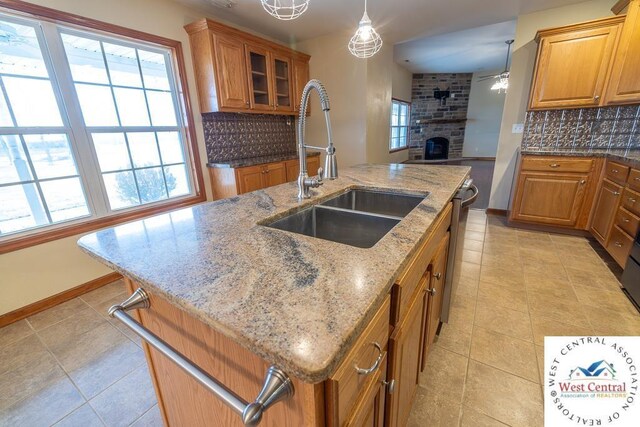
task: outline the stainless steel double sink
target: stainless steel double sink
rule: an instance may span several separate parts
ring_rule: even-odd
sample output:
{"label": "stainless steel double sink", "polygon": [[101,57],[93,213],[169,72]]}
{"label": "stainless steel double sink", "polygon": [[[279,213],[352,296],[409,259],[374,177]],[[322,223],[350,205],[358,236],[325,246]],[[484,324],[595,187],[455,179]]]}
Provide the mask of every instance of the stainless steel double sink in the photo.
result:
{"label": "stainless steel double sink", "polygon": [[428,193],[421,195],[412,195],[365,189],[351,189],[335,197],[272,222],[264,224],[269,227],[362,248],[371,248],[410,212],[427,197]]}

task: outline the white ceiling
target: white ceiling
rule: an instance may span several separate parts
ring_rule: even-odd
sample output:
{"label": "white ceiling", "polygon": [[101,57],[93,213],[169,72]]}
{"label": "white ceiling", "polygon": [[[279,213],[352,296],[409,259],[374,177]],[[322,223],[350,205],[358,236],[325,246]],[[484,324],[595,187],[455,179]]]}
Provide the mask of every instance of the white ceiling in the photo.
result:
{"label": "white ceiling", "polygon": [[[368,0],[368,13],[375,27],[386,43],[395,43],[483,26],[511,20],[521,14],[580,2],[585,0]],[[329,34],[342,33],[348,34],[354,32],[363,12],[364,0],[310,0],[309,8],[305,14],[293,21],[280,21],[268,15],[263,9],[259,0],[231,0],[236,4],[230,9],[216,7],[213,2],[218,3],[225,0],[174,0],[196,8],[213,19],[217,17],[285,42],[293,42]]]}
{"label": "white ceiling", "polygon": [[504,70],[507,50],[506,40],[514,38],[516,21],[512,20],[504,22],[430,37],[422,38],[395,45],[394,54],[395,61],[414,73],[455,73]]}

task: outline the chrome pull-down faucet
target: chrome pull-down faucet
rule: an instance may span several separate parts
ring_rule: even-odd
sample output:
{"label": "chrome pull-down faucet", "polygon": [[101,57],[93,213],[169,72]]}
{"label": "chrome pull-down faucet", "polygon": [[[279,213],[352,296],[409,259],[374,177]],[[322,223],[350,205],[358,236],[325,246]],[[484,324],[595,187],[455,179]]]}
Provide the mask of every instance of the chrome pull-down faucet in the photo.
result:
{"label": "chrome pull-down faucet", "polygon": [[[310,188],[316,188],[323,184],[323,178],[332,180],[338,177],[338,172],[337,163],[335,155],[335,148],[332,141],[332,134],[329,113],[330,107],[329,98],[323,85],[318,79],[312,79],[306,85],[303,90],[299,113],[298,128],[298,146],[300,170],[298,180],[298,199],[310,198]],[[327,148],[305,145],[305,133],[306,115],[310,93],[313,88],[319,93],[322,109],[325,115],[325,119],[328,137],[328,143]],[[317,176],[309,177],[307,170],[307,163],[306,150],[307,148],[326,151],[325,168],[319,168]]]}

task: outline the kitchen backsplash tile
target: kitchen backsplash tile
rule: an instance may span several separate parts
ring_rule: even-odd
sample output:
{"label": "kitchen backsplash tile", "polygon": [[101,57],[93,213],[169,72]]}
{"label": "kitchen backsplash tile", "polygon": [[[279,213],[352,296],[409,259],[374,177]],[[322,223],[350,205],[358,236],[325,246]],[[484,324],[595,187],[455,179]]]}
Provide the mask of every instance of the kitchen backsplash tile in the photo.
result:
{"label": "kitchen backsplash tile", "polygon": [[295,121],[293,117],[278,115],[230,113],[208,113],[202,115],[208,163],[219,163],[234,160],[282,154],[296,152]]}
{"label": "kitchen backsplash tile", "polygon": [[640,149],[640,105],[627,106],[565,110],[533,111],[527,113],[522,144],[523,149],[561,150],[566,149],[582,150],[592,148],[618,150],[635,150]]}

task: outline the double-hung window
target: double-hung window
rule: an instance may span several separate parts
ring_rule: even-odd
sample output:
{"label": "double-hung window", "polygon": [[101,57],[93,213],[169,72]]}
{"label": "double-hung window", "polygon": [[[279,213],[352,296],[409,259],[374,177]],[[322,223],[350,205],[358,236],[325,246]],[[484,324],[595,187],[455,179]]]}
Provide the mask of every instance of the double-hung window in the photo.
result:
{"label": "double-hung window", "polygon": [[410,103],[394,99],[392,101],[390,134],[389,151],[395,151],[408,148],[410,113]]}
{"label": "double-hung window", "polygon": [[191,196],[196,194],[181,103],[171,48],[39,20],[0,14],[0,242],[5,238],[126,212]]}

